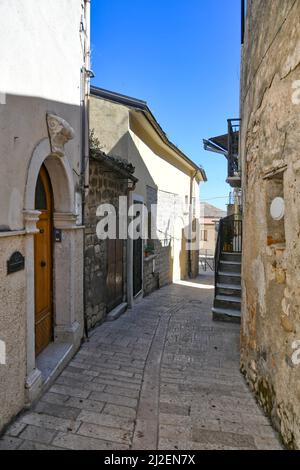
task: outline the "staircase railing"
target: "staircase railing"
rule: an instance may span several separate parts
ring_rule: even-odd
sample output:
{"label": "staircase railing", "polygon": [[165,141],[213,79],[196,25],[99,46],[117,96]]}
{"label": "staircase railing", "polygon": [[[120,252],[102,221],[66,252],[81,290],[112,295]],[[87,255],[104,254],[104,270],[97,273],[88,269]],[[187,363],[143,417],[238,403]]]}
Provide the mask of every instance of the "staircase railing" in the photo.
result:
{"label": "staircase railing", "polygon": [[239,157],[238,159],[239,151],[239,143],[240,123],[240,119],[228,119],[228,177],[233,177],[239,174]]}
{"label": "staircase railing", "polygon": [[221,256],[222,252],[231,253],[241,253],[243,240],[242,239],[242,221],[241,216],[236,215],[232,215],[221,219],[219,223],[218,234],[215,253],[215,288],[217,283],[217,278]]}

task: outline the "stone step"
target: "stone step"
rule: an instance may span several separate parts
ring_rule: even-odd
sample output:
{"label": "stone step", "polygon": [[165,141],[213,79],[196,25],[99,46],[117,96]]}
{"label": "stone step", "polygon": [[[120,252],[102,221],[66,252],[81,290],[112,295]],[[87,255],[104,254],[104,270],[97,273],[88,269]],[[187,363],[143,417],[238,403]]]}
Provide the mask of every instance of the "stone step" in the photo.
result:
{"label": "stone step", "polygon": [[214,303],[214,307],[219,308],[231,309],[236,310],[241,310],[241,297],[234,296],[218,295],[215,298]]}
{"label": "stone step", "polygon": [[240,285],[236,285],[225,283],[217,283],[217,288],[220,289],[229,291],[232,290],[241,292],[241,287]]}
{"label": "stone step", "polygon": [[109,322],[117,320],[127,309],[127,303],[122,303],[119,305],[110,312],[108,313],[106,317],[106,321]]}
{"label": "stone step", "polygon": [[234,253],[222,252],[221,255],[221,260],[228,261],[234,261],[241,262],[241,253]]}
{"label": "stone step", "polygon": [[215,321],[219,321],[235,323],[240,324],[241,322],[241,315],[240,311],[231,309],[221,308],[216,308],[215,306],[212,310],[213,314],[213,320]]}
{"label": "stone step", "polygon": [[216,300],[224,301],[229,302],[236,303],[240,304],[241,302],[241,297],[239,296],[220,295],[222,294],[216,296]]}
{"label": "stone step", "polygon": [[235,285],[241,286],[241,275],[240,273],[236,273],[223,271],[218,271],[217,282],[220,283]]}
{"label": "stone step", "polygon": [[231,261],[225,261],[221,260],[220,263],[220,270],[222,270],[228,272],[241,273],[241,262]]}
{"label": "stone step", "polygon": [[217,295],[232,296],[241,296],[241,287],[240,285],[228,284],[224,284],[218,283],[216,287],[216,293]]}

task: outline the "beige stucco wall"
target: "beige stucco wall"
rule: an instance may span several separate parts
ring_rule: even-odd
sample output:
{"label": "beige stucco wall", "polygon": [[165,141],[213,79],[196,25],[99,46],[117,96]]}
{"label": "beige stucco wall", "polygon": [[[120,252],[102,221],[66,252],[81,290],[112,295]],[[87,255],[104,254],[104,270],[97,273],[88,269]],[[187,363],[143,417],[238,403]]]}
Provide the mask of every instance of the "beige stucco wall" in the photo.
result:
{"label": "beige stucco wall", "polygon": [[215,224],[209,224],[204,222],[203,226],[202,224],[201,230],[206,230],[207,232],[207,241],[201,240],[200,244],[200,248],[202,252],[202,253],[207,250],[208,254],[214,254],[216,245],[217,235]]}
{"label": "beige stucco wall", "polygon": [[123,158],[128,159],[128,141],[127,136],[129,125],[129,115],[128,108],[102,99],[91,96],[90,101],[90,127],[94,132],[100,142],[101,148],[105,153],[120,156]]}
{"label": "beige stucco wall", "polygon": [[[300,27],[300,0],[253,0],[248,2],[248,13],[242,65],[241,100],[242,133],[241,142],[244,200],[243,306],[241,345],[241,361],[242,369],[264,408],[281,434],[287,447],[300,449],[300,366],[296,360],[293,343],[300,340],[300,319],[299,314],[300,292],[300,174],[299,170],[300,126]],[[283,222],[273,222],[270,216],[270,202],[280,191],[285,201],[286,212]],[[267,177],[270,171],[281,167],[281,173],[276,177]]]}
{"label": "beige stucco wall", "polygon": [[0,430],[15,414],[19,412],[23,405],[25,392],[24,386],[26,374],[26,317],[25,313],[26,291],[26,279],[24,270],[7,276],[7,267],[6,262],[14,251],[24,252],[24,236],[1,237],[0,233],[0,336],[0,340],[5,342],[6,352],[6,364],[0,364],[0,401],[1,405],[0,418]]}
{"label": "beige stucco wall", "polygon": [[[169,150],[165,146],[155,134],[152,128],[141,122],[140,116],[125,106],[93,96],[90,105],[90,125],[99,141],[103,151],[109,154],[127,159],[135,168],[135,177],[139,179],[135,189],[135,194],[139,195],[147,203],[147,186],[158,190],[158,207],[162,208],[164,214],[158,214],[158,221],[166,218],[166,214],[176,213],[176,208],[174,204],[184,204],[186,199],[190,200],[190,185],[194,170],[186,165],[182,160],[174,156],[173,151]],[[182,222],[177,220],[176,224],[169,234],[172,240],[173,279],[186,278],[188,274],[187,269],[187,257],[182,240],[182,230],[188,222],[188,211],[186,211]],[[194,179],[192,185],[193,198],[199,202],[199,183]],[[161,239],[167,238],[163,221],[158,227]]]}

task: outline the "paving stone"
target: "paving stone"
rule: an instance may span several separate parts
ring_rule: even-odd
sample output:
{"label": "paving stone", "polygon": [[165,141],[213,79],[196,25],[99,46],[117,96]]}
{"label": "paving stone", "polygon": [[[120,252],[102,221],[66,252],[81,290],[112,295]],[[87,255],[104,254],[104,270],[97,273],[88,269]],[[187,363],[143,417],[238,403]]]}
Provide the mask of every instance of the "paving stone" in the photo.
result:
{"label": "paving stone", "polygon": [[[282,449],[281,445],[263,412],[257,405],[239,370],[239,325],[212,322],[211,308],[213,299],[213,289],[193,288],[175,284],[163,288],[142,300],[115,322],[103,324],[91,332],[89,341],[85,343],[48,392],[43,395],[32,411],[24,414],[11,426],[0,442],[0,449],[52,450],[56,449],[109,450],[148,449],[183,450]],[[213,285],[213,276],[203,276],[199,278],[200,284]]]}
{"label": "paving stone", "polygon": [[23,422],[29,425],[37,426],[43,429],[44,428],[52,430],[63,431],[69,431],[76,432],[80,424],[75,421],[42,414],[32,412],[27,414],[22,417],[22,422]]}
{"label": "paving stone", "polygon": [[166,413],[179,415],[184,416],[189,416],[190,414],[190,410],[189,406],[182,406],[168,403],[162,402],[160,404],[160,412],[162,413]]}
{"label": "paving stone", "polygon": [[40,401],[36,406],[34,409],[36,413],[41,413],[53,416],[67,419],[76,420],[78,416],[80,413],[80,409],[79,409],[75,407],[73,408],[69,406],[68,405],[67,407],[65,402],[64,405],[59,405]]}
{"label": "paving stone", "polygon": [[114,395],[106,393],[96,392],[92,392],[92,393],[89,399],[103,402],[107,402],[113,404],[125,406],[133,408],[137,407],[137,403],[138,403],[136,399],[126,397],[118,395]]}
{"label": "paving stone", "polygon": [[132,432],[127,430],[123,430],[116,428],[101,426],[87,423],[83,423],[78,430],[76,434],[82,435],[87,437],[91,437],[109,441],[122,444],[126,444],[130,445],[131,442]]}
{"label": "paving stone", "polygon": [[66,403],[65,405],[70,407],[77,408],[80,410],[94,411],[95,412],[101,413],[106,403],[102,402],[93,400],[76,398],[77,397],[71,397]]}
{"label": "paving stone", "polygon": [[19,435],[24,429],[27,425],[24,423],[20,421],[16,421],[13,425],[10,426],[7,432],[8,435],[14,437],[18,437]]}
{"label": "paving stone", "polygon": [[84,422],[101,426],[104,426],[118,428],[125,430],[132,431],[134,426],[134,419],[126,418],[107,414],[91,412],[87,411],[82,411],[79,416],[77,420]]}
{"label": "paving stone", "polygon": [[42,402],[46,402],[52,404],[56,404],[58,405],[63,404],[70,398],[69,395],[60,394],[49,392],[48,392],[42,396],[41,400]]}
{"label": "paving stone", "polygon": [[98,377],[96,377],[100,380],[102,378],[106,380],[113,380],[118,381],[124,383],[124,387],[126,383],[133,384],[140,386],[141,382],[141,379],[136,378],[132,376],[133,377],[131,377],[116,375],[113,373],[108,373],[107,371],[103,371],[102,369],[96,367],[92,369],[98,372]]}
{"label": "paving stone", "polygon": [[190,426],[192,423],[192,418],[189,416],[176,415],[174,414],[160,413],[159,416],[159,423],[161,424],[177,426]]}
{"label": "paving stone", "polygon": [[114,387],[122,388],[132,390],[139,392],[140,390],[140,385],[134,383],[124,382],[120,382],[116,380],[112,380],[100,377],[97,377],[93,379],[93,383],[97,383],[105,385],[110,385]]}
{"label": "paving stone", "polygon": [[117,394],[123,396],[131,398],[136,398],[136,400],[139,396],[139,390],[132,390],[127,388],[114,386],[107,385],[105,388],[105,393]]}
{"label": "paving stone", "polygon": [[59,378],[68,378],[76,380],[77,383],[86,383],[93,380],[93,376],[87,375],[82,373],[82,370],[80,374],[78,373],[70,372],[67,370],[65,371],[63,371]]}
{"label": "paving stone", "polygon": [[152,450],[157,447],[157,443],[158,425],[156,419],[142,419],[138,418],[136,421],[136,425],[133,438],[132,449],[135,450]]}
{"label": "paving stone", "polygon": [[73,397],[82,398],[88,398],[91,392],[90,391],[79,388],[72,388],[71,386],[67,386],[56,384],[50,388],[50,392],[51,392],[59,394],[68,395]]}
{"label": "paving stone", "polygon": [[93,437],[87,437],[79,435],[68,433],[59,433],[57,437],[54,440],[52,444],[55,446],[63,448],[70,450],[129,450],[129,445],[106,441],[104,440],[96,439],[92,436]]}
{"label": "paving stone", "polygon": [[38,442],[28,441],[24,441],[18,449],[18,450],[29,451],[37,450],[42,451],[51,451],[51,450],[55,451],[64,449],[50,445],[42,444]]}
{"label": "paving stone", "polygon": [[132,408],[124,406],[120,406],[107,403],[103,409],[103,413],[106,413],[110,415],[117,415],[115,416],[134,418],[136,417],[136,410]]}
{"label": "paving stone", "polygon": [[253,436],[249,435],[243,435],[235,433],[224,432],[218,431],[206,430],[194,428],[192,437],[193,441],[203,444],[218,445],[222,445],[234,448],[248,448],[253,450],[256,449],[255,441]]}
{"label": "paving stone", "polygon": [[[81,383],[78,383],[75,378],[63,377],[62,376],[56,381],[56,385],[61,385],[69,387],[74,387],[75,392],[76,390],[78,391],[78,385],[82,386],[81,387],[81,390],[93,391],[97,391],[102,392],[105,388],[105,384],[102,384],[89,381]],[[80,395],[77,392],[77,396],[82,396]]]}
{"label": "paving stone", "polygon": [[173,440],[191,440],[192,438],[192,429],[191,424],[186,425],[182,426],[176,425],[172,425],[160,424],[159,429],[159,437]]}
{"label": "paving stone", "polygon": [[266,437],[254,436],[254,438],[257,449],[262,450],[283,450],[283,447],[280,442],[277,436],[272,438]]}
{"label": "paving stone", "polygon": [[52,430],[52,431],[48,429],[30,425],[28,425],[25,429],[20,435],[20,438],[25,440],[38,442],[42,444],[50,444],[52,440],[56,434],[56,432]]}
{"label": "paving stone", "polygon": [[12,437],[7,435],[6,436],[2,436],[0,439],[0,450],[14,450],[18,448],[22,443],[23,441],[20,439],[16,437]]}

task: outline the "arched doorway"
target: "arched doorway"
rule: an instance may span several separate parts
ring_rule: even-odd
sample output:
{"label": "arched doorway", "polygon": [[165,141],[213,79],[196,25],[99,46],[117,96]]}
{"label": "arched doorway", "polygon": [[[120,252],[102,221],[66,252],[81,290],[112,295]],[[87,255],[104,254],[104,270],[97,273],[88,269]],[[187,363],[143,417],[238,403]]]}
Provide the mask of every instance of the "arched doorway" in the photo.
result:
{"label": "arched doorway", "polygon": [[[25,252],[25,260],[27,295],[27,375],[25,385],[27,400],[29,404],[37,398],[44,384],[48,384],[51,377],[55,376],[68,361],[79,347],[83,333],[83,235],[84,227],[77,224],[77,217],[75,206],[76,179],[67,156],[59,156],[52,154],[48,137],[37,143],[28,166],[24,200],[24,226],[26,235]],[[42,248],[42,257],[39,257],[39,241]],[[52,236],[54,228],[59,237]],[[42,195],[42,204],[37,194]],[[41,232],[46,226],[48,231]]]}
{"label": "arched doorway", "polygon": [[46,169],[42,164],[37,180],[35,192],[35,210],[40,212],[39,219],[37,223],[37,232],[34,237],[34,251],[35,295],[35,350],[36,356],[46,348],[53,339],[53,259],[52,233],[53,219],[53,194],[50,179]]}

